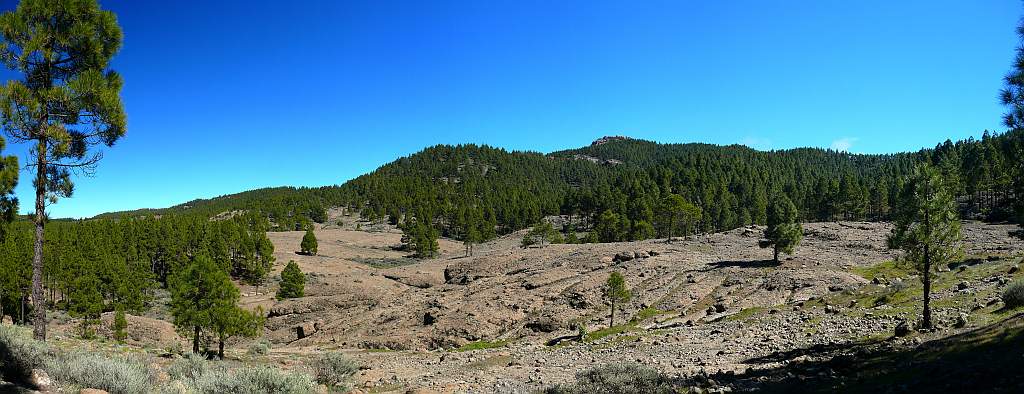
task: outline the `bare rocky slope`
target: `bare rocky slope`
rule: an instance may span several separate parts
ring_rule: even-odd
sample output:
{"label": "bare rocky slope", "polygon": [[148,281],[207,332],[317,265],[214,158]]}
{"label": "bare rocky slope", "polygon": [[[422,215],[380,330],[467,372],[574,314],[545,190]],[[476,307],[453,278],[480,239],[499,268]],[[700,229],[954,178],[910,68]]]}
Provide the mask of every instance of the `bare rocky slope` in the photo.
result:
{"label": "bare rocky slope", "polygon": [[[754,227],[683,239],[604,244],[560,245],[519,249],[520,233],[477,246],[473,256],[465,257],[461,244],[442,239],[440,258],[415,262],[396,249],[401,234],[382,226],[372,232],[330,227],[318,230],[319,256],[295,255],[302,233],[271,233],[280,267],[294,259],[308,275],[305,297],[278,302],[272,299],[273,287],[262,289],[258,295],[246,286],[243,302],[270,310],[265,334],[275,345],[269,359],[287,365],[294,356],[330,349],[342,349],[364,365],[357,382],[360,387],[382,391],[418,388],[447,392],[524,392],[571,380],[576,372],[607,363],[641,363],[672,375],[691,377],[718,373],[734,375],[787,364],[791,359],[758,359],[782,352],[891,337],[896,326],[917,316],[920,286],[904,269],[886,263],[896,256],[885,248],[886,223],[805,223],[805,237],[797,252],[777,265],[770,261],[771,253],[756,246],[761,230]],[[999,307],[997,291],[1008,282],[1022,244],[1006,236],[1012,226],[965,223],[968,263],[945,269],[936,288],[936,317],[945,326],[963,328],[991,320]],[[617,315],[616,329],[608,330],[609,307],[601,297],[602,284],[613,270],[622,272],[635,297]],[[896,342],[910,347],[941,333],[929,333]],[[577,335],[580,324],[590,333],[581,340]]]}

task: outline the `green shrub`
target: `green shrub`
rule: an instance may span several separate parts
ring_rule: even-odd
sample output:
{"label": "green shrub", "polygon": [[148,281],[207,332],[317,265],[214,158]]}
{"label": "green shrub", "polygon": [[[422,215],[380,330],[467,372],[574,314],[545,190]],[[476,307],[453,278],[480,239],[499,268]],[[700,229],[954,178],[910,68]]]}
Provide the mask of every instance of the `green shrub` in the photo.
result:
{"label": "green shrub", "polygon": [[293,261],[289,261],[285,268],[281,272],[281,278],[280,287],[276,295],[277,299],[297,298],[304,296],[304,289],[306,278],[297,264]]}
{"label": "green shrub", "polygon": [[632,393],[667,394],[676,392],[671,379],[656,370],[635,364],[625,365],[608,365],[596,368],[577,374],[577,380],[574,384],[551,387],[545,390],[545,394],[627,394]]}
{"label": "green shrub", "polygon": [[204,357],[193,353],[189,353],[184,357],[173,362],[167,371],[169,376],[173,379],[178,380],[192,380],[197,379],[211,370],[207,361]]}
{"label": "green shrub", "polygon": [[358,370],[358,365],[339,352],[327,352],[320,355],[311,366],[317,382],[325,385],[329,387],[335,387],[344,385]]}
{"label": "green shrub", "polygon": [[1008,287],[1003,291],[1002,298],[1006,308],[1008,309],[1012,309],[1024,306],[1024,280],[1016,280],[1008,285]]}
{"label": "green shrub", "polygon": [[126,318],[125,313],[122,307],[118,307],[115,313],[115,317],[112,328],[113,334],[113,338],[117,341],[121,343],[125,342],[127,338],[127,322]]}
{"label": "green shrub", "polygon": [[53,357],[51,349],[44,343],[32,339],[30,330],[23,327],[4,325],[0,325],[0,367],[4,380],[21,383],[26,382],[30,376],[32,369],[43,367],[49,359]]}
{"label": "green shrub", "polygon": [[265,339],[260,339],[250,345],[248,351],[250,355],[260,355],[260,356],[269,354],[271,347],[271,343]]}
{"label": "green shrub", "polygon": [[274,368],[245,366],[241,368],[231,370],[219,369],[202,374],[199,378],[188,382],[192,392],[203,394],[241,394],[254,393],[277,394],[306,394],[314,391],[315,385],[312,379],[309,375],[298,373],[288,373]]}
{"label": "green shrub", "polygon": [[154,383],[152,375],[146,365],[138,361],[126,358],[109,358],[94,354],[78,353],[72,353],[48,360],[44,369],[55,382],[62,387],[72,387],[101,389],[113,394],[140,394],[149,392]]}

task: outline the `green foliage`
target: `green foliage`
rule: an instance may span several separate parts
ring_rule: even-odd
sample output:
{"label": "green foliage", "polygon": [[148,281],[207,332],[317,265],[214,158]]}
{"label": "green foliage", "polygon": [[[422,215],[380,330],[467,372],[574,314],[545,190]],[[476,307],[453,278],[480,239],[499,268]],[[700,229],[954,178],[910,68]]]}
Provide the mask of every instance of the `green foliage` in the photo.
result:
{"label": "green foliage", "polygon": [[[111,60],[121,47],[122,33],[113,12],[101,10],[96,0],[22,0],[14,10],[0,14],[0,33],[3,43],[0,47],[0,58],[8,69],[21,78],[8,80],[0,89],[0,127],[13,142],[30,144],[30,165],[34,166],[35,211],[33,219],[40,235],[46,221],[45,206],[71,196],[74,189],[70,174],[77,169],[92,173],[103,154],[91,148],[97,145],[111,146],[126,133],[126,118],[120,96],[123,81],[118,73],[107,68]],[[34,337],[45,340],[46,328],[46,300],[42,298],[44,261],[42,257],[43,237],[37,235],[33,265],[33,311]],[[0,205],[0,209],[10,209],[10,201],[3,187],[10,175],[0,173]],[[7,168],[10,164],[9,158],[1,158]]]}
{"label": "green foliage", "polygon": [[478,341],[471,342],[457,348],[456,351],[461,352],[487,349],[498,348],[506,346],[509,343],[506,341],[492,341],[480,340]]}
{"label": "green foliage", "polygon": [[779,196],[773,200],[768,211],[767,222],[767,227],[764,233],[765,240],[758,243],[762,248],[773,247],[774,262],[778,265],[778,257],[780,252],[788,254],[792,254],[795,248],[802,239],[803,232],[802,227],[798,221],[799,216],[795,206],[786,196]]}
{"label": "green foliage", "polygon": [[318,356],[311,366],[315,380],[319,383],[325,385],[330,388],[343,388],[359,368],[357,364],[339,352],[324,352]]}
{"label": "green foliage", "polygon": [[300,248],[302,253],[308,255],[316,255],[317,253],[318,245],[317,240],[312,228],[306,229],[306,231],[301,241]]}
{"label": "green foliage", "polygon": [[219,316],[227,310],[234,308],[240,296],[238,290],[230,280],[227,274],[208,257],[201,255],[189,262],[171,278],[171,298],[170,308],[174,318],[174,325],[184,335],[193,336],[193,352],[198,353],[201,334],[204,329],[223,328],[223,319]]}
{"label": "green foliage", "polygon": [[543,246],[550,243],[561,243],[565,241],[561,239],[559,232],[547,221],[542,221],[537,224],[528,232],[524,236],[521,242],[521,247],[525,248],[534,245],[538,245]]}
{"label": "green foliage", "polygon": [[575,383],[547,388],[543,393],[550,394],[622,394],[633,393],[670,394],[681,392],[674,385],[672,379],[653,369],[636,364],[611,364],[594,368],[577,374]]}
{"label": "green foliage", "polygon": [[912,176],[907,179],[901,191],[894,210],[895,226],[888,238],[888,246],[893,249],[901,249],[904,253],[901,258],[912,265],[921,276],[924,287],[923,327],[931,328],[931,315],[929,306],[932,269],[953,261],[962,255],[960,218],[946,177],[937,169],[927,164],[922,164],[916,168]]}
{"label": "green foliage", "polygon": [[1009,284],[1002,294],[1002,299],[1007,309],[1015,309],[1024,306],[1024,280],[1015,280]]}
{"label": "green foliage", "polygon": [[17,184],[19,176],[19,164],[16,156],[3,156],[2,154],[5,147],[5,140],[0,135],[0,237],[3,236],[5,224],[13,220],[15,215],[17,214],[18,200],[14,193],[14,188]]}
{"label": "green foliage", "polygon": [[277,293],[277,299],[297,298],[304,296],[305,276],[294,261],[290,261],[282,271],[280,287]]}
{"label": "green foliage", "polygon": [[605,298],[611,303],[611,314],[609,327],[614,327],[614,317],[616,306],[615,304],[627,302],[631,299],[632,295],[625,282],[625,280],[622,274],[614,270],[610,275],[606,282],[604,294]]}
{"label": "green foliage", "polygon": [[681,231],[683,235],[688,235],[695,227],[701,218],[702,212],[700,208],[687,201],[681,196],[677,194],[667,194],[661,201],[658,207],[659,211],[659,226],[669,242],[671,242],[672,237]]}
{"label": "green foliage", "polygon": [[112,330],[113,334],[113,339],[123,344],[127,338],[127,321],[124,310],[121,306],[116,309]]}
{"label": "green foliage", "polygon": [[436,256],[439,250],[439,245],[437,240],[439,235],[437,230],[433,226],[418,220],[413,220],[402,224],[401,228],[403,232],[402,241],[406,249],[414,251],[415,256],[419,258],[430,258]]}

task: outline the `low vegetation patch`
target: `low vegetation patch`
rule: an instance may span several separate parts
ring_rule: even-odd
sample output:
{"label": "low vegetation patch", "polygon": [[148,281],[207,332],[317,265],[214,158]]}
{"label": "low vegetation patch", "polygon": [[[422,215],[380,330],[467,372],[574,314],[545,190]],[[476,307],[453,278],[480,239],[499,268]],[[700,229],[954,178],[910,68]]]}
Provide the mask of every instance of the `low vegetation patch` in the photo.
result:
{"label": "low vegetation patch", "polygon": [[618,325],[587,333],[585,340],[588,341],[595,341],[600,339],[611,335],[615,335],[632,330],[634,326],[630,324],[623,325]]}
{"label": "low vegetation patch", "polygon": [[318,383],[325,385],[330,388],[340,391],[345,391],[347,383],[358,370],[358,365],[354,362],[339,352],[327,352],[320,355],[311,366],[315,378]]}
{"label": "low vegetation patch", "polygon": [[667,394],[680,392],[673,383],[672,379],[653,369],[635,364],[628,364],[624,365],[607,365],[582,372],[577,374],[575,383],[547,388],[543,393],[547,394],[607,394],[634,393]]}
{"label": "low vegetation patch", "polygon": [[482,340],[469,343],[460,347],[455,350],[459,352],[488,349],[504,347],[509,343],[506,341],[486,341]]}
{"label": "low vegetation patch", "polygon": [[905,278],[913,273],[910,268],[904,264],[901,264],[895,261],[886,261],[871,266],[863,267],[856,267],[852,269],[852,272],[865,278],[865,279],[872,280],[878,278]]}
{"label": "low vegetation patch", "polygon": [[1005,304],[1006,309],[1015,309],[1024,306],[1024,280],[1019,279],[1009,284],[1005,290],[1003,291],[1002,298]]}

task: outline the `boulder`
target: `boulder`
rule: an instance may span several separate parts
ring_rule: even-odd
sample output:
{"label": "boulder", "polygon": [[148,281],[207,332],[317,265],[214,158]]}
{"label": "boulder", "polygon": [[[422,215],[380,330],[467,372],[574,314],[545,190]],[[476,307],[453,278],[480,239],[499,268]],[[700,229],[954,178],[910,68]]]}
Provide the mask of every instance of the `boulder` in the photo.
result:
{"label": "boulder", "polygon": [[618,252],[613,258],[613,262],[618,262],[616,263],[630,261],[634,259],[634,254],[631,252]]}
{"label": "boulder", "polygon": [[29,378],[29,384],[30,384],[40,391],[44,392],[48,392],[53,386],[53,381],[44,370],[38,369],[32,369]]}
{"label": "boulder", "polygon": [[908,335],[912,332],[909,323],[905,320],[901,320],[896,326],[894,332],[895,336],[899,337],[903,337]]}
{"label": "boulder", "polygon": [[966,313],[959,313],[959,314],[954,324],[955,327],[966,327],[969,322],[969,315]]}

